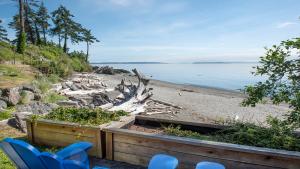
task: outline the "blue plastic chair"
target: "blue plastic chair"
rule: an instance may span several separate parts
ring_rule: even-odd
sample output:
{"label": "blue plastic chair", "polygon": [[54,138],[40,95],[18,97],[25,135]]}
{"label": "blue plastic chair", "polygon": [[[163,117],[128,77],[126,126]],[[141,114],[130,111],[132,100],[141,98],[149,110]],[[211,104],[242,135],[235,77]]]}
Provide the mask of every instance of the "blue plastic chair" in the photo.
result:
{"label": "blue plastic chair", "polygon": [[[41,152],[31,145],[23,141],[10,138],[5,138],[0,144],[0,146],[2,149],[14,163],[19,169],[89,169],[89,161],[88,156],[86,152],[92,147],[92,144],[88,142],[81,142],[75,143],[54,154],[46,152],[41,153]],[[108,169],[106,168],[96,167],[93,169]]]}
{"label": "blue plastic chair", "polygon": [[154,156],[153,156],[150,161],[148,167],[148,169],[176,169],[176,168],[178,165],[178,160],[174,157],[168,155],[162,154],[158,154]]}
{"label": "blue plastic chair", "polygon": [[226,169],[224,168],[226,167],[221,164],[214,162],[209,162],[203,161],[205,162],[199,162],[196,167],[196,169]]}

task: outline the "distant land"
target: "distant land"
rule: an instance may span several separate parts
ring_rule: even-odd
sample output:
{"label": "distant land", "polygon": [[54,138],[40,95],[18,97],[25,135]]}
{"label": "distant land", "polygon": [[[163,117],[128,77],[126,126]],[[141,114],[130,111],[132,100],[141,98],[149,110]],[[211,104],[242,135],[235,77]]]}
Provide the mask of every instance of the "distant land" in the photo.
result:
{"label": "distant land", "polygon": [[90,64],[166,64],[168,63],[160,62],[93,62]]}
{"label": "distant land", "polygon": [[211,61],[213,62],[207,61],[204,62],[202,61],[198,62],[194,62],[191,64],[237,64],[235,63],[241,64],[246,63],[244,64],[251,63],[257,63],[259,62],[255,62],[253,61],[254,62],[249,62],[235,61],[227,61],[229,62],[221,61]]}
{"label": "distant land", "polygon": [[250,62],[234,61],[201,61],[197,62],[193,62],[187,63],[188,62],[182,63],[175,63],[159,62],[93,62],[90,64],[104,64],[102,65],[109,64],[240,64],[255,63],[259,63],[257,62]]}

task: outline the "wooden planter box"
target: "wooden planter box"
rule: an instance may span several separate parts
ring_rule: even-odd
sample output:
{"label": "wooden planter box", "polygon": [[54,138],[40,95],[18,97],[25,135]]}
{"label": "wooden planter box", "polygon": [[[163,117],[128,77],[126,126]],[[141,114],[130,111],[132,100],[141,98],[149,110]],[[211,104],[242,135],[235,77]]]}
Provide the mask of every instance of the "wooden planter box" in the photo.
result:
{"label": "wooden planter box", "polygon": [[120,161],[138,165],[147,166],[150,159],[153,155],[160,153],[165,153],[177,157],[179,161],[179,169],[190,169],[195,168],[196,164],[201,161],[212,161],[221,163],[225,165],[226,169],[300,169],[300,152],[287,151],[240,145],[218,142],[206,141],[195,139],[185,138],[165,135],[140,132],[123,128],[106,128],[102,130],[105,132],[106,142],[106,159]]}
{"label": "wooden planter box", "polygon": [[135,117],[129,116],[125,117],[122,117],[119,122],[112,122],[98,126],[86,126],[73,123],[64,122],[48,120],[37,120],[33,122],[29,119],[26,119],[27,131],[28,140],[33,144],[51,146],[55,146],[64,147],[76,142],[83,141],[87,141],[93,143],[93,146],[91,150],[88,151],[89,155],[94,156],[100,158],[104,157],[105,153],[105,134],[101,130],[102,128],[110,126],[116,128],[124,125],[129,119],[130,121]]}

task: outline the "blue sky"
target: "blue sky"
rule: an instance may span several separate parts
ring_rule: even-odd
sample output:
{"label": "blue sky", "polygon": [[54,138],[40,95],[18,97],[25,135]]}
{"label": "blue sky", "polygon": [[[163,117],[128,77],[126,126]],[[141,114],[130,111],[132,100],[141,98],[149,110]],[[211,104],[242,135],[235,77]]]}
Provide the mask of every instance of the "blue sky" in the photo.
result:
{"label": "blue sky", "polygon": [[[91,30],[101,42],[93,44],[90,49],[91,56],[90,57],[92,62],[124,61],[151,61],[174,62],[213,61],[257,61],[259,57],[264,54],[264,47],[270,46],[284,40],[300,36],[300,1],[298,0],[44,0],[45,4],[51,12],[61,4],[69,8],[75,16],[75,20]],[[17,12],[17,7],[15,3],[10,0],[0,0],[0,18],[4,20],[5,25],[10,21],[12,16]],[[85,50],[85,43],[76,45],[72,45],[70,49]],[[10,37],[14,37],[14,32],[9,30]]]}

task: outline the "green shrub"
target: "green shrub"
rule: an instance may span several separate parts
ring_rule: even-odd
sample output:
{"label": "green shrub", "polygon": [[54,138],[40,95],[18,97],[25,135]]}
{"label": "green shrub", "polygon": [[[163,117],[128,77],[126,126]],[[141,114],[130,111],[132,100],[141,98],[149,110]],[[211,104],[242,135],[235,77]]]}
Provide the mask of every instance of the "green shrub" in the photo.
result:
{"label": "green shrub", "polygon": [[294,135],[293,131],[285,125],[281,125],[282,121],[275,118],[269,118],[268,121],[271,127],[264,127],[249,123],[243,123],[237,122],[233,123],[227,128],[217,132],[206,135],[199,134],[199,133],[187,130],[181,130],[180,126],[175,127],[171,126],[167,127],[164,127],[164,132],[167,134],[182,137],[186,137],[205,140],[210,140],[214,141],[245,145],[251,146],[272,148],[277,149],[282,149],[294,151],[300,151],[300,138]]}
{"label": "green shrub", "polygon": [[109,112],[105,111],[101,109],[97,109],[77,108],[67,108],[62,107],[55,109],[43,118],[51,120],[56,120],[61,121],[72,122],[87,125],[100,125],[111,121],[115,121],[119,120],[121,116],[128,115],[128,113],[123,111]]}
{"label": "green shrub", "polygon": [[12,118],[12,114],[15,110],[15,108],[13,107],[9,107],[11,108],[7,108],[6,110],[0,112],[0,121],[3,120],[7,119]]}
{"label": "green shrub", "polygon": [[47,78],[48,77],[37,77],[36,80],[35,80],[31,83],[36,87],[41,90],[42,93],[46,93],[51,87],[51,84]]}

